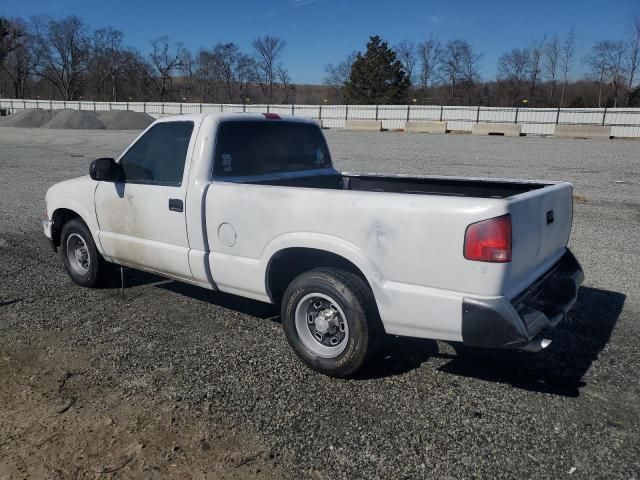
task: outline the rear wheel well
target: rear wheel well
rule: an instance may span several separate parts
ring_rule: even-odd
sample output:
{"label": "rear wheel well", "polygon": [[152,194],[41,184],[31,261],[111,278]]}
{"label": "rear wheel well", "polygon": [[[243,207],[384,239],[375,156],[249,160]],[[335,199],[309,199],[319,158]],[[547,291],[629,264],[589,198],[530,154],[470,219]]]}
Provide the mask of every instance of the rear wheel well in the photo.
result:
{"label": "rear wheel well", "polygon": [[280,303],[283,295],[289,284],[300,274],[318,267],[333,267],[353,273],[361,277],[371,290],[371,286],[362,271],[353,263],[339,255],[322,250],[310,248],[288,248],[278,252],[270,259],[266,274],[266,290],[271,300],[275,303]]}
{"label": "rear wheel well", "polygon": [[52,230],[52,240],[55,246],[59,247],[61,243],[61,234],[63,226],[69,221],[73,219],[77,218],[84,222],[80,216],[75,212],[69,209],[62,208],[55,210],[52,216],[53,225]]}

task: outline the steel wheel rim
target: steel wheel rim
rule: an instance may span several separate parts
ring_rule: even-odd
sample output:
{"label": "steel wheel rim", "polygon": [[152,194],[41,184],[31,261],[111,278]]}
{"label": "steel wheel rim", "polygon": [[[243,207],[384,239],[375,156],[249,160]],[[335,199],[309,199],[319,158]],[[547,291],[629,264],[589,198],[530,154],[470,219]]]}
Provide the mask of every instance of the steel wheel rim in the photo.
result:
{"label": "steel wheel rim", "polygon": [[87,243],[83,237],[77,233],[72,233],[67,237],[66,246],[66,255],[71,269],[77,274],[82,276],[85,275],[89,272],[91,261]]}
{"label": "steel wheel rim", "polygon": [[315,355],[322,358],[334,358],[338,356],[346,349],[349,339],[349,329],[346,316],[338,303],[330,296],[320,293],[311,293],[306,295],[298,302],[295,312],[295,324],[297,333],[302,343]]}

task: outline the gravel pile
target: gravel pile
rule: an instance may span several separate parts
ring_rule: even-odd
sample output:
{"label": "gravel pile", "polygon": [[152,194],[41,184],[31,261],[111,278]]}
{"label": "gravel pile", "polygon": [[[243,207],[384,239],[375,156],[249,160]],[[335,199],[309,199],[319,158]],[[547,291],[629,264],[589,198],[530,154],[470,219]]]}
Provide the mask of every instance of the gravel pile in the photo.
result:
{"label": "gravel pile", "polygon": [[561,179],[572,181],[581,200],[576,202],[571,245],[586,270],[586,281],[571,317],[573,324],[559,328],[549,349],[536,355],[524,352],[458,351],[442,342],[389,338],[381,354],[359,379],[337,380],[318,375],[301,366],[288,346],[278,322],[277,308],[168,281],[127,270],[125,298],[121,300],[118,281],[104,289],[82,289],[70,281],[36,225],[49,184],[86,173],[91,158],[118,155],[134,137],[133,132],[54,132],[34,129],[27,135],[7,129],[0,132],[0,331],[2,340],[17,335],[29,344],[32,336],[53,331],[64,340],[50,348],[86,351],[98,371],[128,392],[172,399],[177,405],[261,435],[276,456],[281,453],[292,478],[332,479],[511,478],[637,478],[640,468],[640,389],[637,373],[640,369],[640,245],[634,240],[640,228],[639,174],[640,142],[362,133],[330,131],[326,134],[339,170]]}
{"label": "gravel pile", "polygon": [[99,120],[96,112],[90,111],[62,110],[55,113],[51,120],[41,126],[41,128],[58,129],[104,129],[103,123]]}
{"label": "gravel pile", "polygon": [[61,129],[97,129],[120,130],[143,130],[153,122],[154,118],[145,113],[129,111],[115,111],[103,112],[68,110],[62,110],[52,111],[40,109],[27,109],[8,116],[0,118],[0,126],[11,127]]}
{"label": "gravel pile", "polygon": [[129,111],[130,110],[116,110],[100,113],[98,117],[106,129],[113,130],[142,130],[148,127],[155,119],[149,115],[145,113]]}
{"label": "gravel pile", "polygon": [[11,127],[33,128],[37,128],[50,121],[53,116],[53,112],[43,109],[28,109],[19,111],[16,113],[4,117],[0,117],[0,126]]}

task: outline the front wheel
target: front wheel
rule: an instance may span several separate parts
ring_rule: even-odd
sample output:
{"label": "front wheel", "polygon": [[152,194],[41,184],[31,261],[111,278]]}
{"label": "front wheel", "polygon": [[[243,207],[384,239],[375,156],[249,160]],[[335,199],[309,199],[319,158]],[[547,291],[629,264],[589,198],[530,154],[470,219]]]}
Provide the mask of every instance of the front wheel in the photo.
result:
{"label": "front wheel", "polygon": [[300,275],[291,282],[284,295],[281,316],[284,331],[288,341],[298,356],[310,367],[322,373],[337,377],[345,377],[351,375],[361,368],[372,351],[376,334],[377,315],[373,297],[368,286],[361,278],[353,273],[334,268],[317,268]]}
{"label": "front wheel", "polygon": [[88,227],[80,219],[73,219],[64,224],[61,234],[61,238],[60,251],[64,267],[71,279],[78,284],[85,287],[96,287],[103,283],[109,276],[109,265],[98,252]]}

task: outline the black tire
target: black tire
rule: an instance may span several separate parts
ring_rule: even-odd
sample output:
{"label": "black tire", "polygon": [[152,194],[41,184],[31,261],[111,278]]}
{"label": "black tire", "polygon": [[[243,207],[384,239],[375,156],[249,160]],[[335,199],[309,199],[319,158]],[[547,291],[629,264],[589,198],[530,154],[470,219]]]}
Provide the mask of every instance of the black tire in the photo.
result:
{"label": "black tire", "polygon": [[[60,251],[63,264],[67,273],[73,282],[79,285],[90,288],[97,287],[104,284],[109,277],[112,271],[111,265],[107,263],[97,250],[92,236],[87,226],[79,219],[72,219],[64,224],[61,232]],[[79,260],[74,260],[74,252],[69,249],[80,242],[84,242],[88,262],[86,270],[81,267]]]}
{"label": "black tire", "polygon": [[[363,279],[353,273],[335,268],[323,267],[311,270],[296,277],[288,287],[284,295],[281,308],[281,319],[286,338],[300,359],[311,368],[321,373],[335,377],[348,377],[357,372],[364,364],[373,351],[381,333],[380,322],[372,292]],[[342,340],[345,344],[342,351],[333,356],[322,356],[307,346],[315,339],[310,339],[303,331],[303,336],[307,336],[306,340],[301,337],[296,322],[296,311],[299,305],[302,309],[305,301],[311,296],[311,302],[315,298],[311,294],[319,294],[329,297],[344,314],[348,329]],[[302,328],[312,328],[305,324]]]}

